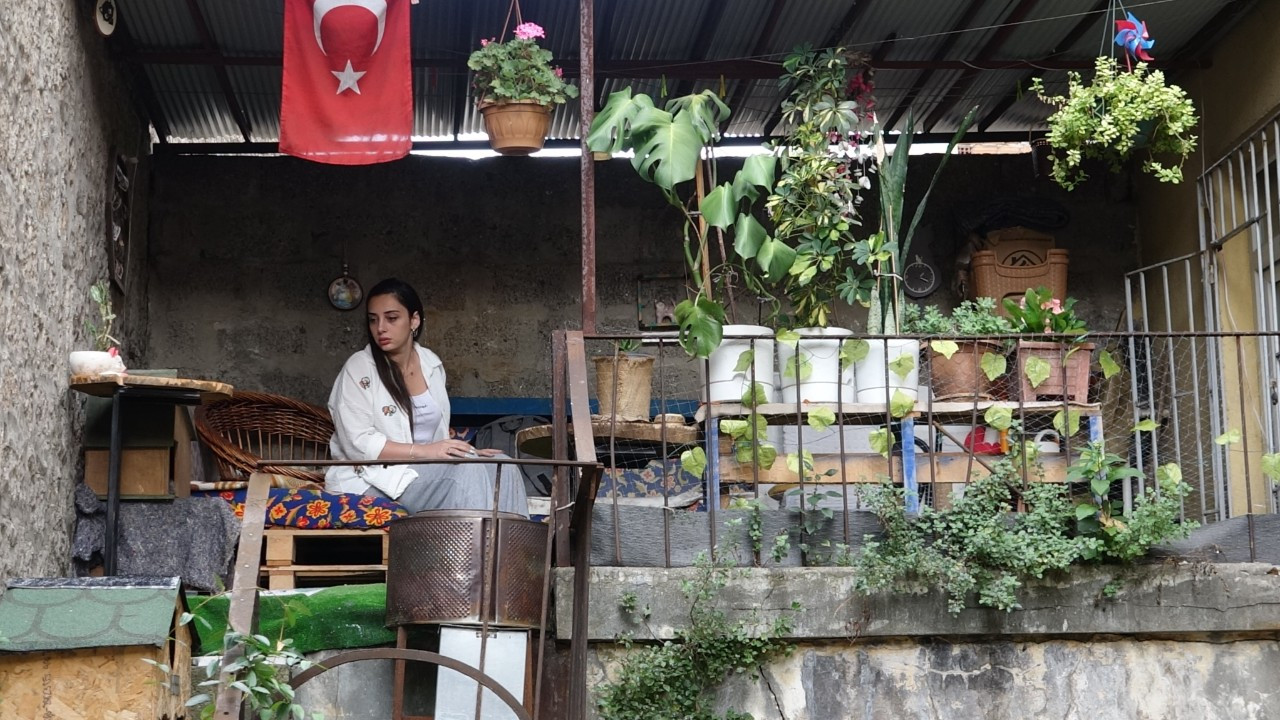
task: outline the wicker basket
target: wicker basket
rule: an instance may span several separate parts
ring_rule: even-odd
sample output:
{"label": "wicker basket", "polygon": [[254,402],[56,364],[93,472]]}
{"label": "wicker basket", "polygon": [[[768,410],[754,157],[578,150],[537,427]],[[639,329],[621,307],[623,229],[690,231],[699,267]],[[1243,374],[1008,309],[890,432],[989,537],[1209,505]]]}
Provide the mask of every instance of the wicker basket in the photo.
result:
{"label": "wicker basket", "polygon": [[[259,460],[326,460],[330,458],[329,445],[334,427],[327,409],[281,396],[264,393],[237,391],[233,398],[198,407],[195,414],[196,429],[200,438],[213,452],[221,481],[247,481]],[[262,471],[318,483],[324,483],[324,472],[313,468],[290,466],[269,466]]]}
{"label": "wicker basket", "polygon": [[1028,267],[1043,264],[1048,261],[1048,252],[1055,247],[1055,236],[1018,226],[988,232],[985,237],[986,249],[995,252],[997,264],[1018,267]]}
{"label": "wicker basket", "polygon": [[[1052,292],[1053,297],[1062,298],[1066,296],[1069,255],[1068,250],[1052,249],[1047,251],[1048,261],[1044,264],[1032,266],[1009,266],[998,263],[996,253],[990,250],[978,251],[973,254],[971,265],[971,279],[975,297],[994,297],[1000,307],[1004,298],[1016,298],[1023,295],[1028,288],[1045,287]],[[1002,306],[1000,312],[1004,314]]]}

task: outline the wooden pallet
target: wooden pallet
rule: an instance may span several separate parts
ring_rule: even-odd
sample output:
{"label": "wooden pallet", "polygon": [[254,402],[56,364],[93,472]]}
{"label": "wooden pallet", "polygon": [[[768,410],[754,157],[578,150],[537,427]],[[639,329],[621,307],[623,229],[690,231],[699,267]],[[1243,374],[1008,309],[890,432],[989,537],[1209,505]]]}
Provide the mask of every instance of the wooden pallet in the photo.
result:
{"label": "wooden pallet", "polygon": [[[267,588],[272,590],[297,588],[299,580],[305,579],[308,585],[323,584],[340,584],[357,580],[385,581],[389,536],[384,529],[357,530],[347,529],[303,529],[280,527],[271,527],[265,530],[265,558],[260,570],[260,578],[265,577]],[[320,549],[335,551],[350,547],[352,539],[379,538],[381,550],[379,563],[343,563],[304,562],[299,551]]]}

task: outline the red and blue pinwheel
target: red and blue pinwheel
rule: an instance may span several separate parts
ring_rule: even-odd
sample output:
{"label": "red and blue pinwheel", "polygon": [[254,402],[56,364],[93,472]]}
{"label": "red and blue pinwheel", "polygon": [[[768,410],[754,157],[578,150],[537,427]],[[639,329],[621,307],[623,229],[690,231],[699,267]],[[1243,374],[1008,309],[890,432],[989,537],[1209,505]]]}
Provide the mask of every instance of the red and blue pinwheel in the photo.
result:
{"label": "red and blue pinwheel", "polygon": [[1139,20],[1131,13],[1127,13],[1127,20],[1116,20],[1117,33],[1114,40],[1116,44],[1124,48],[1128,56],[1146,62],[1154,59],[1147,52],[1154,44],[1154,40],[1150,38],[1145,23]]}

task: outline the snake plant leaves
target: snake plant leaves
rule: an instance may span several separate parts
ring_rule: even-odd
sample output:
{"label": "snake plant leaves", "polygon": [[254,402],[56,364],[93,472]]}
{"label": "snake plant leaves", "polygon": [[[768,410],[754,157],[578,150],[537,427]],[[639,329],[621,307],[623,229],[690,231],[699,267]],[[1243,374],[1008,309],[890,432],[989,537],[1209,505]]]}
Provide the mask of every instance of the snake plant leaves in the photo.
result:
{"label": "snake plant leaves", "polygon": [[1023,371],[1026,378],[1030,383],[1032,388],[1037,388],[1047,380],[1051,372],[1050,364],[1043,359],[1036,356],[1031,356],[1025,361]]}
{"label": "snake plant leaves", "polygon": [[935,340],[930,342],[930,348],[935,352],[944,356],[948,361],[959,350],[959,346],[956,342],[948,340]]}
{"label": "snake plant leaves", "polygon": [[687,354],[700,358],[705,358],[720,345],[723,333],[724,311],[720,305],[707,298],[700,296],[693,300],[686,299],[677,304],[674,313],[678,329],[678,341]]}
{"label": "snake plant leaves", "polygon": [[984,352],[980,360],[980,367],[989,381],[993,381],[1004,374],[1007,369],[1007,359],[1002,355],[989,352]]}

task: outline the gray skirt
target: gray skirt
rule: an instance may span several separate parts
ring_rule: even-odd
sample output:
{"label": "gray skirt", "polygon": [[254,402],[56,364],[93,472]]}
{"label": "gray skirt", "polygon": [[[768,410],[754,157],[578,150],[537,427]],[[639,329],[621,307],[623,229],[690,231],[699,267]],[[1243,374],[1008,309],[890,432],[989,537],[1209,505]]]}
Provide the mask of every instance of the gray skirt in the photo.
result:
{"label": "gray skirt", "polygon": [[[464,464],[435,464],[410,466],[418,475],[395,501],[411,513],[434,509],[457,509],[492,510],[498,466],[494,464],[468,463]],[[502,478],[498,492],[498,511],[515,513],[528,518],[528,505],[523,476],[516,463],[502,465]],[[364,494],[385,498],[389,497],[371,486]],[[499,455],[503,459],[510,459],[505,455]]]}

